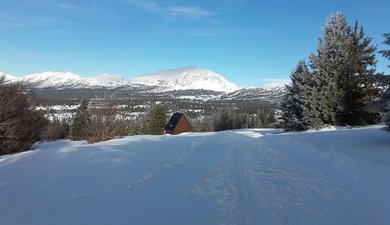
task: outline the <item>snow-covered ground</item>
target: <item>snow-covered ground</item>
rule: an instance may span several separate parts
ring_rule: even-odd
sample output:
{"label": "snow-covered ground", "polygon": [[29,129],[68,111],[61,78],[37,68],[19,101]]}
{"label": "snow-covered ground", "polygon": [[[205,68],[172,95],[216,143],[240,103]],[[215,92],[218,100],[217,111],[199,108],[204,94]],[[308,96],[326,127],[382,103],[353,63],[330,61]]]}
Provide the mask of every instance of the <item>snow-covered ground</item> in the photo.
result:
{"label": "snow-covered ground", "polygon": [[281,134],[276,130],[244,130],[197,134],[186,134],[175,136],[133,136],[90,145],[83,142],[60,141],[42,144],[33,151],[0,157],[0,224],[75,225],[119,225],[123,224],[146,225],[198,225],[217,224],[232,225],[261,224],[274,225],[278,224],[315,225],[363,225],[367,224],[390,225],[390,134],[380,131],[378,126],[373,127],[298,133]]}

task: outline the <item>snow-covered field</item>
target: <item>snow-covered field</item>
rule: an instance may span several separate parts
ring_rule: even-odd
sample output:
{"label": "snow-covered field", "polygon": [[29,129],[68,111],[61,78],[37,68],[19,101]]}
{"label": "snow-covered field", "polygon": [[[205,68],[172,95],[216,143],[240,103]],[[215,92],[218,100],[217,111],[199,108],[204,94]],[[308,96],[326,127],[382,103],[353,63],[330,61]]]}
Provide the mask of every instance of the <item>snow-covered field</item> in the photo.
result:
{"label": "snow-covered field", "polygon": [[199,134],[187,134],[175,136],[134,136],[91,145],[82,142],[60,141],[42,144],[34,151],[0,157],[0,224],[63,225],[191,225],[223,224],[228,225],[264,224],[329,225],[364,225],[369,224],[390,225],[390,134],[380,131],[378,126],[372,127],[299,133],[281,134],[276,130],[244,130]]}

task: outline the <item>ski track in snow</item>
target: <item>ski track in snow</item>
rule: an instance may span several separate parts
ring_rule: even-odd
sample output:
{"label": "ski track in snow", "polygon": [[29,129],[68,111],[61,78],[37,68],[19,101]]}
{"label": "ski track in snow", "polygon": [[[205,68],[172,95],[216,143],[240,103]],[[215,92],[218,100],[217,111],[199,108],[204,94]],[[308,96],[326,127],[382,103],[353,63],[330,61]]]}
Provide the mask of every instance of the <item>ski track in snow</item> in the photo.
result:
{"label": "ski track in snow", "polygon": [[[333,190],[326,190],[330,193],[338,190],[337,185],[331,184],[328,180],[329,178],[322,174],[317,174],[313,175],[304,168],[291,166],[287,158],[283,153],[268,146],[260,140],[258,140],[250,145],[244,150],[239,147],[246,143],[251,142],[250,139],[238,136],[232,136],[231,140],[232,144],[224,161],[216,168],[203,181],[193,192],[217,202],[221,211],[219,224],[261,224],[268,221],[279,221],[275,224],[288,224],[294,218],[289,218],[288,212],[292,210],[296,207],[302,206],[305,213],[310,209],[302,205],[305,193],[314,192],[319,189],[318,184],[332,185]],[[304,214],[302,218],[294,224],[304,224]],[[318,193],[321,197],[326,198],[328,193]],[[279,169],[279,165],[284,165],[283,169]],[[307,178],[302,180],[301,176]]]}
{"label": "ski track in snow", "polygon": [[82,142],[59,141],[40,145],[37,150],[13,155],[0,157],[0,224],[89,224],[93,225],[106,224],[157,224],[161,225],[188,224],[247,225],[267,224],[272,225],[292,224],[303,225],[332,225],[336,224],[357,225],[372,224],[383,225],[390,224],[388,212],[390,205],[390,141],[387,134],[373,127],[360,129],[283,134],[276,130],[243,130],[201,134],[187,134],[175,136],[137,136],[89,145]]}

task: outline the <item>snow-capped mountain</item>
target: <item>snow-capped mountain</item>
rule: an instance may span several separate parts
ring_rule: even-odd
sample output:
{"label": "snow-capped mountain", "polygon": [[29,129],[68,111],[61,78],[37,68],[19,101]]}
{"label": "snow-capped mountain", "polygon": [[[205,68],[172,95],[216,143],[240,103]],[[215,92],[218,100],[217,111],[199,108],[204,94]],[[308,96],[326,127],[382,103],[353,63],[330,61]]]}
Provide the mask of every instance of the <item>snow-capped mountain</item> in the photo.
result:
{"label": "snow-capped mountain", "polygon": [[157,86],[166,91],[179,90],[199,90],[197,89],[209,90],[219,92],[225,92],[225,93],[234,91],[238,89],[237,85],[234,84],[228,81],[220,75],[209,70],[203,68],[191,67],[182,67],[176,69],[162,70],[154,73],[142,75],[138,76],[131,80],[131,84],[139,84],[151,86]]}
{"label": "snow-capped mountain", "polygon": [[49,72],[38,73],[26,75],[16,79],[19,81],[25,82],[31,84],[37,88],[56,88],[60,89],[65,88],[78,88],[101,87],[114,87],[123,85],[127,82],[119,76],[115,75],[104,74],[91,77],[82,77],[76,74],[68,72],[53,72],[49,71]]}
{"label": "snow-capped mountain", "polygon": [[11,81],[16,81],[18,78],[9,74],[5,74],[7,73],[0,72],[0,78],[4,77],[5,81],[9,81],[13,82]]}
{"label": "snow-capped mountain", "polygon": [[115,88],[126,86],[143,86],[150,92],[163,92],[179,90],[205,90],[228,93],[238,89],[238,86],[228,81],[220,75],[206,69],[194,67],[183,67],[175,69],[165,70],[149,74],[138,76],[131,80],[125,80],[121,77],[116,75],[104,74],[92,77],[82,77],[76,74],[69,72],[47,72],[30,74],[20,77],[15,77],[8,74],[2,74],[7,77],[5,80],[26,82],[36,88],[66,89],[77,88],[96,88],[100,87]]}

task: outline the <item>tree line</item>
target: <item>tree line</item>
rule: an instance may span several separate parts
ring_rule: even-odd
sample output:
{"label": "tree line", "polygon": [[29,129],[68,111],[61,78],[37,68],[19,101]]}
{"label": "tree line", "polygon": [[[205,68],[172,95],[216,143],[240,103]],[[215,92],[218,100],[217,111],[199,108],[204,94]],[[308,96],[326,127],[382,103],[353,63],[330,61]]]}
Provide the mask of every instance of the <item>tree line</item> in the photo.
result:
{"label": "tree line", "polygon": [[[40,102],[34,94],[28,93],[24,85],[17,83],[8,83],[3,76],[0,80],[0,155],[25,151],[31,149],[34,143],[42,141],[62,139],[79,140],[85,140],[89,143],[104,141],[123,136],[148,134],[153,135],[162,135],[168,120],[169,112],[165,106],[161,104],[151,105],[145,113],[141,114],[135,119],[128,118],[126,114],[121,111],[121,105],[116,97],[108,94],[103,98],[98,100],[82,100],[79,105],[71,120],[61,119],[52,116],[49,121],[42,111],[36,110],[35,103]],[[225,108],[220,109],[216,109],[211,113],[200,118],[188,118],[191,122],[191,130],[196,132],[215,131],[253,127],[271,127],[275,122],[275,110],[267,109],[259,109],[256,114],[251,114],[239,109]]]}
{"label": "tree line", "polygon": [[[273,109],[259,107],[256,113],[249,113],[241,109],[229,108],[219,108],[199,118],[190,118],[192,130],[197,132],[259,127],[264,128],[279,126],[288,131],[295,131],[320,128],[325,125],[350,126],[379,123],[382,115],[387,126],[385,130],[390,131],[390,86],[385,90],[378,90],[372,82],[368,82],[375,74],[376,61],[375,59],[376,47],[371,44],[372,39],[366,36],[363,28],[356,21],[353,27],[348,24],[345,18],[341,13],[337,14],[328,18],[323,31],[323,36],[319,41],[317,53],[309,55],[309,62],[300,60],[291,75],[291,85],[286,86],[287,92],[281,103],[281,112],[280,121],[276,118],[278,113]],[[46,119],[43,113],[35,109],[34,103],[36,96],[28,94],[22,84],[16,83],[8,83],[3,76],[0,80],[0,155],[30,150],[37,141],[69,138],[73,140],[85,140],[91,143],[108,140],[120,136],[141,134],[162,135],[168,118],[168,110],[161,104],[151,106],[148,111],[137,119],[129,119],[121,113],[118,99],[113,96],[108,95],[99,101],[82,100],[71,121],[61,120],[55,118],[50,121]],[[380,50],[382,56],[390,60],[390,50]],[[390,34],[386,32],[384,44],[390,45]]]}
{"label": "tree line", "polygon": [[[372,43],[372,39],[366,36],[363,27],[359,26],[357,20],[352,27],[347,22],[343,14],[339,12],[335,15],[328,18],[322,32],[323,36],[319,41],[316,54],[310,54],[308,63],[301,59],[291,74],[291,84],[286,86],[287,92],[281,103],[282,117],[281,126],[287,131],[297,131],[309,129],[318,129],[325,125],[350,126],[373,124],[380,122],[380,116],[378,109],[385,113],[389,111],[389,87],[380,97],[380,91],[371,83],[367,81],[369,77],[375,76],[376,62],[375,56],[376,48]],[[385,57],[390,58],[389,50],[380,51]],[[385,34],[385,44],[390,44],[389,34]],[[385,123],[390,126],[388,116]]]}
{"label": "tree line", "polygon": [[[74,116],[70,126],[69,138],[72,140],[86,140],[91,143],[108,140],[117,136],[136,135],[160,135],[164,133],[165,127],[168,121],[168,111],[164,105],[160,104],[152,105],[144,115],[140,115],[138,119],[127,119],[119,113],[117,104],[107,104],[105,99],[98,107],[86,100],[83,100]],[[266,128],[272,127],[276,121],[275,110],[267,109],[259,109],[256,114],[250,114],[242,110],[230,108],[222,108],[216,110],[209,115],[204,115],[200,118],[188,118],[190,122],[191,130],[195,132],[201,132],[220,131],[234,129],[249,128],[253,128],[257,127]]]}

